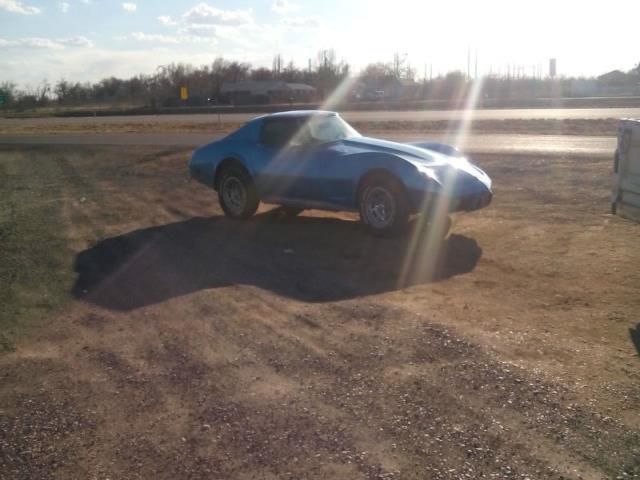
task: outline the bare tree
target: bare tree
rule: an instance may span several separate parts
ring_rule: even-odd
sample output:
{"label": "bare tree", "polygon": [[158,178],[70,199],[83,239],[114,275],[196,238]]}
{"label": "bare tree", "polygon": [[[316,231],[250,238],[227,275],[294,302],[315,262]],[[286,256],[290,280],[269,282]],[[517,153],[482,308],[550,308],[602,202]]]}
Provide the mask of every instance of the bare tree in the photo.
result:
{"label": "bare tree", "polygon": [[3,81],[5,82],[0,83],[0,94],[5,96],[5,104],[10,105],[14,103],[17,99],[18,95],[17,85],[13,82],[7,81]]}
{"label": "bare tree", "polygon": [[49,82],[44,78],[34,89],[34,95],[36,99],[39,104],[45,104],[47,101],[51,92],[51,86]]}
{"label": "bare tree", "polygon": [[337,87],[349,74],[350,69],[349,64],[342,60],[338,62],[335,50],[331,49],[326,49],[318,52],[317,56],[318,60],[318,67],[315,76],[314,82],[321,96],[325,97]]}
{"label": "bare tree", "polygon": [[283,62],[283,58],[281,54],[276,54],[273,59],[272,70],[275,78],[276,77],[277,78],[280,74],[282,70]]}
{"label": "bare tree", "polygon": [[416,74],[416,70],[410,65],[408,61],[408,57],[406,53],[402,54],[396,52],[394,54],[391,69],[394,76],[397,79],[414,80]]}
{"label": "bare tree", "polygon": [[263,67],[255,69],[250,72],[250,79],[257,81],[266,81],[274,79],[274,71]]}

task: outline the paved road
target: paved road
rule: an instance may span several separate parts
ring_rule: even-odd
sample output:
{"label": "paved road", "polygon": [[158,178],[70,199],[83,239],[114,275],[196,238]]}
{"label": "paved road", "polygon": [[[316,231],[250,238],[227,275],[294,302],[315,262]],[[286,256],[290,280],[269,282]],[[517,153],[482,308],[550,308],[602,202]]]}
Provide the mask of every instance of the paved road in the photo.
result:
{"label": "paved road", "polygon": [[[491,134],[470,136],[461,143],[461,147],[467,152],[488,153],[556,153],[607,156],[612,155],[616,145],[616,139],[612,137],[543,135]],[[195,146],[210,142],[217,137],[205,134],[60,134],[58,135],[0,135],[0,144],[59,145],[166,145]],[[446,141],[446,139],[428,138],[413,134],[390,134],[382,137],[392,140],[406,142],[425,140],[437,140]]]}
{"label": "paved road", "polygon": [[[594,109],[511,109],[477,110],[471,111],[471,119],[476,120],[499,120],[522,119],[591,119],[640,117],[640,108],[596,108]],[[458,110],[448,111],[392,111],[370,112],[363,111],[357,112],[344,112],[343,117],[349,121],[357,121],[374,120],[389,121],[458,120],[462,118],[466,112]]]}
{"label": "paved road", "polygon": [[[54,125],[130,124],[149,123],[195,124],[221,121],[226,122],[244,122],[261,114],[255,113],[235,114],[201,114],[122,116],[97,117],[57,118],[13,119],[0,118],[0,129],[4,126],[19,125],[47,126]],[[591,119],[635,117],[640,119],[640,108],[599,108],[577,109],[510,109],[480,110],[472,111],[471,116],[472,120],[545,119]],[[445,111],[425,110],[427,111],[364,111],[342,112],[343,117],[349,121],[421,121],[458,120],[463,117],[464,111],[455,110]]]}

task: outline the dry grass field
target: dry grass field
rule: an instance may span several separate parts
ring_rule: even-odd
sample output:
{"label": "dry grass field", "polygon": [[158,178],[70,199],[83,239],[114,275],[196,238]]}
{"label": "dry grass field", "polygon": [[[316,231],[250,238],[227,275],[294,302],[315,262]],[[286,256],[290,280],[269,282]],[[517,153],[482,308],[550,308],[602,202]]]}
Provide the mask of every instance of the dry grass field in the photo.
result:
{"label": "dry grass field", "polygon": [[[57,134],[80,133],[102,134],[131,133],[209,133],[216,135],[229,133],[237,129],[242,123],[229,121],[223,116],[220,121],[202,122],[178,121],[174,123],[161,121],[143,120],[132,116],[130,121],[113,122],[108,119],[103,121],[94,119],[84,122],[74,119],[70,122],[65,119],[51,119],[45,123],[32,122],[27,120],[8,122],[0,125],[0,134]],[[542,135],[616,136],[618,120],[614,118],[594,119],[569,119],[540,119],[476,120],[472,123],[470,133],[475,134],[492,133]],[[459,123],[445,120],[405,121],[385,121],[363,120],[351,122],[354,127],[361,132],[373,135],[384,133],[412,133],[428,135],[440,135],[458,130]]]}

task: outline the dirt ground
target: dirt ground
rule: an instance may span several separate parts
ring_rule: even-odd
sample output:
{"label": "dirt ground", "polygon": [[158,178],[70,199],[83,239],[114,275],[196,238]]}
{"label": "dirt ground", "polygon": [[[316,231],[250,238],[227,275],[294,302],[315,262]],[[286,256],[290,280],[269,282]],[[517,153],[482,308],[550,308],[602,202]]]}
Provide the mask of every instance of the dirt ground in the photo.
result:
{"label": "dirt ground", "polygon": [[[0,134],[45,134],[90,133],[98,134],[109,133],[202,133],[223,134],[235,131],[242,123],[225,121],[204,123],[198,122],[179,122],[173,123],[143,120],[132,117],[130,121],[121,123],[102,121],[95,122],[91,119],[85,123],[80,122],[68,123],[62,119],[58,122],[52,121],[44,125],[37,124],[27,121],[0,125]],[[619,121],[616,117],[602,119],[542,119],[474,120],[471,125],[471,133],[535,134],[595,136],[616,136]],[[460,123],[443,120],[427,120],[425,121],[356,121],[351,124],[359,131],[372,135],[383,133],[396,132],[416,133],[428,135],[439,135],[459,130]]]}
{"label": "dirt ground", "polygon": [[6,253],[0,260],[5,288],[2,310],[9,351],[0,355],[0,479],[303,479],[461,479],[466,478],[561,479],[640,478],[640,226],[608,214],[610,158],[519,156],[479,156],[474,160],[494,178],[494,203],[482,211],[456,216],[449,236],[435,251],[427,233],[415,227],[405,236],[389,239],[371,238],[350,215],[310,211],[290,220],[266,205],[248,222],[230,222],[222,216],[213,192],[184,178],[189,149],[135,147],[0,147],[0,170],[5,208],[0,235]]}

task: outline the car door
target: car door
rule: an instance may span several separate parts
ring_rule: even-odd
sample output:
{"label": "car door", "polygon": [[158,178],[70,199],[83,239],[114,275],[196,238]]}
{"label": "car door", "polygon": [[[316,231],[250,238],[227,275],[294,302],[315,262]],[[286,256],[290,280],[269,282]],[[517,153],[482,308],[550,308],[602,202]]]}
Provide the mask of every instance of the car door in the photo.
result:
{"label": "car door", "polygon": [[304,125],[304,119],[296,117],[265,119],[260,135],[259,147],[261,156],[269,160],[262,167],[256,179],[256,184],[261,198],[266,201],[283,202],[289,201],[293,202],[306,201],[316,196],[311,189],[311,171],[313,155],[307,144],[300,141],[298,137],[300,130]]}
{"label": "car door", "polygon": [[303,174],[305,185],[311,200],[335,207],[351,207],[354,188],[354,175],[345,156],[349,152],[342,140],[318,144],[308,150]]}
{"label": "car door", "polygon": [[256,184],[260,197],[266,201],[277,201],[296,200],[308,198],[308,192],[305,187],[304,180],[304,161],[306,157],[305,148],[294,141],[296,135],[301,125],[300,119],[283,117],[267,119],[263,122],[258,147],[259,153],[266,161],[256,178]]}

